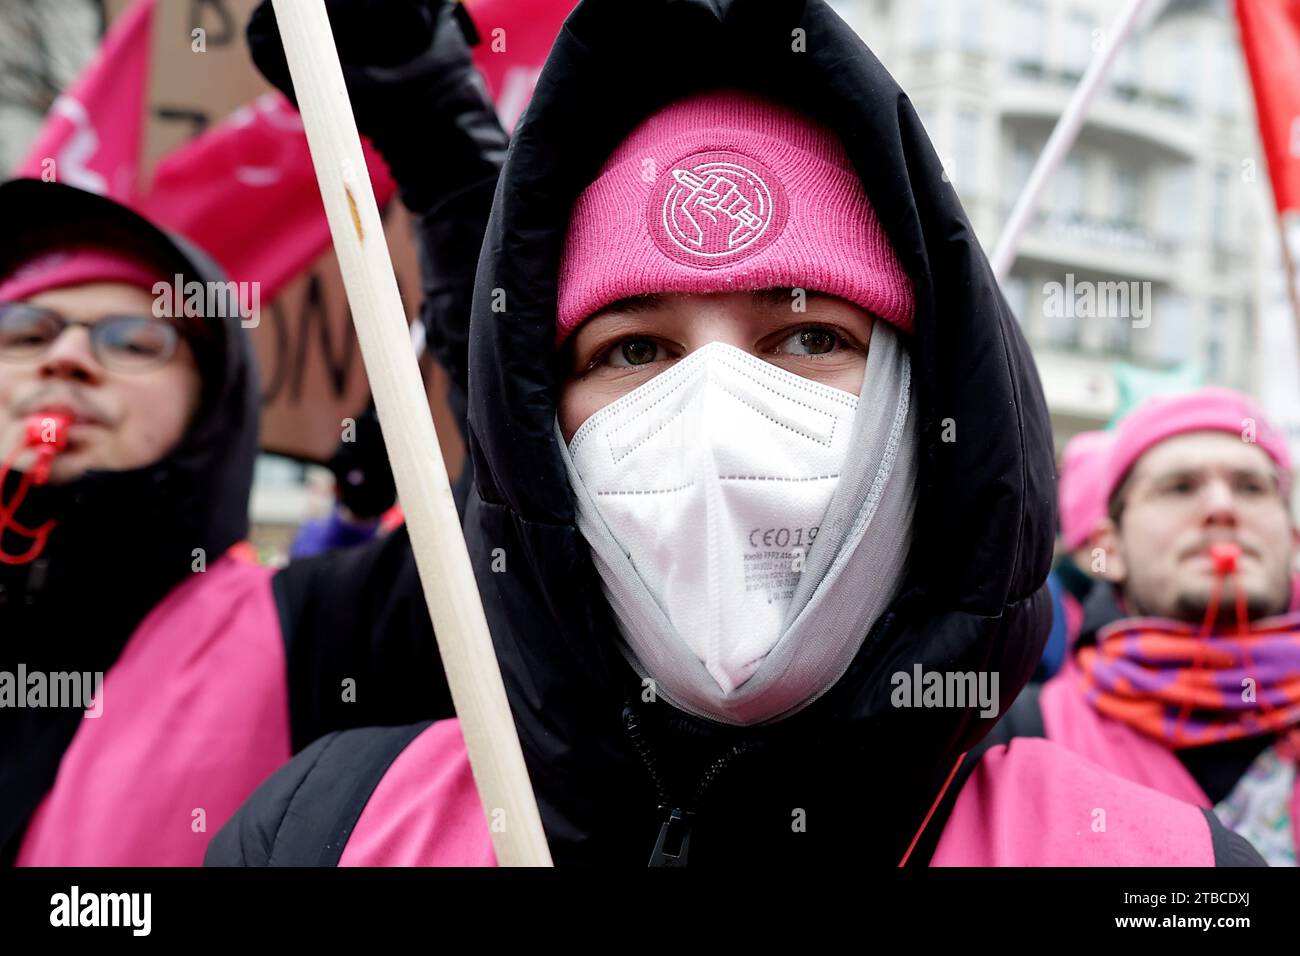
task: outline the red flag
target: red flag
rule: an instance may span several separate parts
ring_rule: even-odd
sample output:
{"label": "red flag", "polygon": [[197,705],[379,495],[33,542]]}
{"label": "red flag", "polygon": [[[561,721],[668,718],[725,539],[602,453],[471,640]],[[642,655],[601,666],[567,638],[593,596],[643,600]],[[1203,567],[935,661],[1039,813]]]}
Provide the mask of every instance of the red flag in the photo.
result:
{"label": "red flag", "polygon": [[1253,87],[1260,130],[1279,213],[1300,212],[1300,0],[1236,0],[1236,9],[1245,56]]}
{"label": "red flag", "polygon": [[118,18],[97,54],[72,87],[56,99],[30,152],[14,171],[13,176],[50,179],[110,197],[129,206],[138,200],[139,170],[151,52],[150,39],[154,5],[153,0],[140,0]]}

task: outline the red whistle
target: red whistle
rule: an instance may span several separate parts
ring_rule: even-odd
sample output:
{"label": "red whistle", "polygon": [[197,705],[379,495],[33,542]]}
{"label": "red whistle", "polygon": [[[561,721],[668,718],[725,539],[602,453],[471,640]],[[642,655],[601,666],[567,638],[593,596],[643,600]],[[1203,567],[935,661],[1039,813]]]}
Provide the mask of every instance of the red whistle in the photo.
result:
{"label": "red whistle", "polygon": [[31,542],[27,550],[20,554],[10,554],[0,547],[0,564],[14,565],[27,563],[35,559],[42,551],[55,522],[51,520],[36,528],[30,528],[13,519],[31,486],[44,484],[48,480],[52,459],[67,447],[69,427],[73,420],[73,414],[67,410],[57,409],[28,416],[23,440],[0,466],[0,490],[4,487],[5,480],[19,455],[30,449],[35,449],[35,460],[31,469],[22,476],[11,499],[7,503],[0,498],[0,536],[7,529]]}
{"label": "red whistle", "polygon": [[1235,572],[1241,555],[1241,546],[1234,542],[1216,542],[1209,547],[1208,553],[1213,565],[1215,573],[1220,576],[1226,576]]}
{"label": "red whistle", "polygon": [[33,483],[40,485],[47,481],[51,462],[54,457],[66,448],[68,441],[68,429],[73,419],[72,414],[64,410],[55,410],[34,414],[28,417],[23,448],[35,448],[37,457],[32,469]]}

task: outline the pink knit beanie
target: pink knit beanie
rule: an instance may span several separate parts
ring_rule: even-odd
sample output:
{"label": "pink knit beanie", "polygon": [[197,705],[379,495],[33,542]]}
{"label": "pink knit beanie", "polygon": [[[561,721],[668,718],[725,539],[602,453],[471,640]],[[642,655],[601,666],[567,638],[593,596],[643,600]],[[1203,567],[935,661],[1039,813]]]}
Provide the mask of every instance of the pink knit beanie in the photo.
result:
{"label": "pink knit beanie", "polygon": [[53,289],[95,282],[115,282],[129,284],[149,292],[162,277],[162,269],[126,252],[94,245],[79,245],[40,253],[25,261],[10,273],[0,277],[0,301],[15,302]]}
{"label": "pink knit beanie", "polygon": [[1133,465],[1153,446],[1178,435],[1201,431],[1219,431],[1229,433],[1256,444],[1272,458],[1280,470],[1284,489],[1289,491],[1292,465],[1284,436],[1264,418],[1262,411],[1247,395],[1225,388],[1204,387],[1190,393],[1150,398],[1122,420],[1116,429],[1102,484],[1105,500],[1109,500]]}
{"label": "pink knit beanie", "polygon": [[1061,537],[1064,550],[1073,552],[1083,545],[1106,511],[1106,498],[1102,486],[1112,440],[1110,432],[1090,431],[1077,434],[1068,442],[1062,454],[1059,470],[1058,493]]}
{"label": "pink knit beanie", "polygon": [[809,289],[831,294],[856,304],[906,332],[913,330],[913,291],[840,140],[830,128],[761,96],[737,90],[714,90],[678,100],[643,121],[620,144],[574,205],[559,274],[557,345],[593,313],[621,298],[650,293],[711,293],[785,287]]}

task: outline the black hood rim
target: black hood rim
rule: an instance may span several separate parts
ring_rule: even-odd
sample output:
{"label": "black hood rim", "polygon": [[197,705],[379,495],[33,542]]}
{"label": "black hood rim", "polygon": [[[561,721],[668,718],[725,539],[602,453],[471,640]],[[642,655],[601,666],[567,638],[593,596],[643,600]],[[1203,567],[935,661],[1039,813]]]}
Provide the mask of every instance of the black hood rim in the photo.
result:
{"label": "black hood rim", "polygon": [[[920,427],[918,524],[908,583],[872,629],[846,675],[822,699],[772,729],[772,736],[814,735],[829,728],[880,729],[911,746],[882,743],[874,749],[908,782],[904,816],[921,815],[954,762],[995,724],[969,708],[938,713],[890,711],[889,669],[922,662],[926,669],[993,670],[1001,674],[1000,709],[1003,713],[1033,672],[1051,624],[1046,582],[1052,555],[1056,495],[1050,422],[1033,358],[911,102],[859,37],[821,0],[584,0],[565,22],[514,136],[497,188],[479,263],[470,326],[469,448],[476,476],[465,528],[516,720],[554,848],[579,854],[618,821],[600,822],[600,811],[577,795],[627,743],[608,717],[615,701],[634,701],[638,682],[606,636],[617,632],[586,544],[576,527],[574,502],[552,427],[559,381],[553,338],[559,260],[572,203],[616,145],[643,117],[687,92],[718,86],[744,87],[807,111],[838,131],[916,293],[916,330],[910,344]],[[763,75],[688,82],[646,68],[668,35],[757,50]],[[807,33],[806,60],[794,61],[789,39],[796,28]],[[495,573],[500,553],[513,562],[509,574]],[[956,442],[943,437],[950,423],[956,424]]]}
{"label": "black hood rim", "polygon": [[[1040,589],[1050,566],[1055,509],[1054,466],[1041,441],[1050,437],[1050,424],[1033,360],[969,223],[909,100],[870,51],[822,0],[793,0],[761,5],[766,18],[787,17],[812,33],[839,24],[838,45],[854,48],[855,67],[825,72],[827,99],[852,114],[855,110],[853,80],[883,87],[891,116],[882,122],[894,130],[891,179],[864,123],[847,128],[821,109],[816,112],[840,132],[883,224],[916,290],[916,333],[911,344],[917,368],[922,440],[922,523],[955,485],[977,481],[986,507],[980,532],[951,548],[961,556],[945,566],[977,566],[980,571],[954,574],[947,585],[932,574],[921,586],[946,606],[988,616]],[[574,508],[553,433],[541,422],[554,416],[556,371],[552,363],[527,364],[527,352],[550,354],[561,231],[557,238],[552,209],[566,209],[615,143],[643,116],[682,92],[669,86],[640,108],[629,108],[621,123],[605,134],[606,146],[593,132],[584,169],[569,172],[566,187],[545,185],[558,108],[551,103],[574,93],[585,81],[564,75],[581,58],[587,70],[605,67],[586,38],[633,11],[651,17],[664,5],[690,11],[722,28],[761,7],[743,0],[663,4],[649,0],[631,0],[615,5],[586,0],[569,17],[540,76],[533,102],[519,123],[499,184],[480,261],[471,321],[471,367],[477,381],[470,398],[470,445],[475,458],[477,491],[485,501],[506,506],[527,522],[573,526]],[[966,280],[985,283],[984,327],[964,330],[982,354],[980,368],[955,354],[967,343],[944,339],[933,327],[946,299],[933,280],[935,251],[966,250]],[[1013,403],[999,422],[961,422],[960,398],[987,390],[988,381],[966,381],[937,395],[936,381],[993,369],[998,374],[984,377]],[[943,422],[947,419],[996,435],[1007,463],[994,473],[958,465],[988,457],[986,451],[955,457],[951,449],[984,442],[942,442]],[[514,278],[502,264],[540,255],[550,262],[550,276]],[[931,518],[918,536],[926,547],[944,538],[945,515]],[[497,288],[515,302],[503,316],[492,309]],[[929,182],[934,189],[910,189],[914,181]]]}

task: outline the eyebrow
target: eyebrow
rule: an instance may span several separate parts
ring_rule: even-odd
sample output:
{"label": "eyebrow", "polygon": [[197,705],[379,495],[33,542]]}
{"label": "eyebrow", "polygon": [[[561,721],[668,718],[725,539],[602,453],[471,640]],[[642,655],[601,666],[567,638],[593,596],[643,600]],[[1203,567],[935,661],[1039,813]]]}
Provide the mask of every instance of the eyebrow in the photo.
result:
{"label": "eyebrow", "polygon": [[820,298],[828,298],[829,294],[813,289],[803,289],[799,287],[786,286],[757,290],[752,293],[753,298],[762,304],[769,305],[784,306],[789,304],[794,295],[797,287],[804,293],[805,301]]}
{"label": "eyebrow", "polygon": [[[1198,466],[1176,466],[1164,471],[1146,476],[1146,481],[1150,484],[1157,484],[1167,481],[1189,479],[1198,480],[1204,476],[1206,472],[1215,466],[1209,465]],[[1263,466],[1242,465],[1238,466],[1228,465],[1226,469],[1228,475],[1235,479],[1247,478],[1268,479],[1280,484],[1281,478],[1276,469]]]}
{"label": "eyebrow", "polygon": [[[662,293],[646,293],[616,300],[601,309],[601,313],[617,313],[630,315],[641,314],[663,307],[666,303],[667,295]],[[754,290],[750,294],[758,304],[781,306],[788,304],[797,287],[785,286]],[[802,289],[806,299],[828,298],[828,294],[812,289]]]}
{"label": "eyebrow", "polygon": [[614,312],[625,314],[638,314],[654,310],[665,304],[665,295],[657,293],[648,293],[619,299],[609,304],[600,310],[601,314]]}

